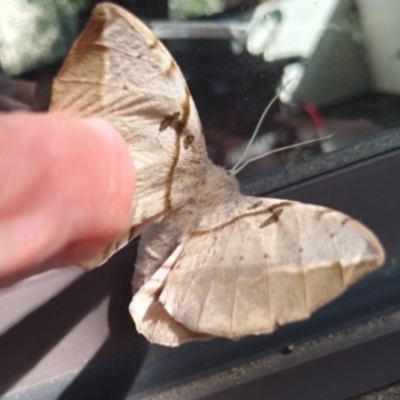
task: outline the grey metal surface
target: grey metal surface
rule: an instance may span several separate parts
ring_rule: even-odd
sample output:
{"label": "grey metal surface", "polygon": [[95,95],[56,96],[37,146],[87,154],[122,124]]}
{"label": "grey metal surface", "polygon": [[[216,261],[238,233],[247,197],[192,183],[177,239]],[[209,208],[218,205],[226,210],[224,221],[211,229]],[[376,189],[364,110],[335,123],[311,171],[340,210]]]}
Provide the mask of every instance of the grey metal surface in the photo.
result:
{"label": "grey metal surface", "polygon": [[150,21],[149,24],[152,30],[158,38],[163,40],[174,39],[225,39],[244,38],[247,32],[249,26],[249,22],[231,21],[175,21]]}

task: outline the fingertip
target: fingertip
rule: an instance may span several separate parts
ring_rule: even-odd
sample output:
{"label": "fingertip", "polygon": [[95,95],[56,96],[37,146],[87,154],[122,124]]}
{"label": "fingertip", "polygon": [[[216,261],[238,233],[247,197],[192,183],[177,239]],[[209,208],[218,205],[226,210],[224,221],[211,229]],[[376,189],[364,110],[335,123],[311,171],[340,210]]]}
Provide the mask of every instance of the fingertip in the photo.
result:
{"label": "fingertip", "polygon": [[104,162],[109,162],[108,171],[108,181],[104,180],[106,190],[104,198],[101,200],[106,213],[112,221],[112,225],[116,230],[115,237],[119,237],[129,225],[131,215],[133,207],[133,202],[136,185],[136,172],[128,144],[116,128],[107,120],[94,117],[84,120],[84,122],[105,144],[105,149],[103,155],[105,157]]}

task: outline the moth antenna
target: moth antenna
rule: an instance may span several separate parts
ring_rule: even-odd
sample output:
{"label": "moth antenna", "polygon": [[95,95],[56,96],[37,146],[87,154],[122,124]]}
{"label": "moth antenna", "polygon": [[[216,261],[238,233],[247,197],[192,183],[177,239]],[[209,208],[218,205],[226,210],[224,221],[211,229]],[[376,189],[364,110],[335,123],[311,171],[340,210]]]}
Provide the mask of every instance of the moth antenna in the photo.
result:
{"label": "moth antenna", "polygon": [[279,148],[247,160],[244,164],[239,167],[234,171],[228,171],[232,174],[235,175],[243,169],[249,164],[264,157],[286,150],[297,147],[313,143],[331,138],[334,135],[332,134],[323,137],[310,140]]}
{"label": "moth antenna", "polygon": [[[230,174],[235,175],[236,175],[237,171],[242,169],[244,167],[239,167],[240,163],[242,162],[251,146],[259,132],[259,130],[263,121],[264,121],[265,117],[272,106],[278,98],[280,94],[281,93],[277,93],[269,103],[263,112],[251,137],[247,145],[245,150],[240,158],[232,168],[229,172]],[[236,169],[239,168],[238,170]]]}

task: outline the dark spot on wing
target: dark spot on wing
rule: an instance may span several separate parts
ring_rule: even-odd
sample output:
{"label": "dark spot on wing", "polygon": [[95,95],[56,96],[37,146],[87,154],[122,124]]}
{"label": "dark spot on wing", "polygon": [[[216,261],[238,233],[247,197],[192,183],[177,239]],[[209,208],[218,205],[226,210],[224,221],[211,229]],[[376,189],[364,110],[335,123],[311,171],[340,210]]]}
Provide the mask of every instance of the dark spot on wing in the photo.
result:
{"label": "dark spot on wing", "polygon": [[160,122],[159,131],[160,132],[164,131],[166,129],[170,126],[176,123],[180,115],[180,112],[178,111],[171,115],[167,116]]}
{"label": "dark spot on wing", "polygon": [[343,226],[347,224],[347,223],[351,221],[351,218],[347,217],[343,219],[341,223],[342,223]]}
{"label": "dark spot on wing", "polygon": [[173,127],[174,127],[177,134],[181,135],[183,130],[186,126],[187,125],[190,113],[190,98],[191,98],[189,90],[186,86],[185,89],[185,97],[184,101],[182,105],[182,117],[176,121],[176,122]]}
{"label": "dark spot on wing", "polygon": [[259,227],[259,228],[263,228],[271,224],[279,222],[279,218],[282,213],[283,213],[284,209],[284,208],[292,206],[294,204],[291,202],[282,202],[274,205],[268,208],[268,210],[273,214],[267,218]]}
{"label": "dark spot on wing", "polygon": [[274,211],[273,211],[271,216],[266,219],[259,227],[259,228],[263,228],[274,223],[277,223],[279,220],[280,215],[283,213],[283,209],[278,209]]}
{"label": "dark spot on wing", "polygon": [[184,148],[187,150],[190,146],[194,140],[194,136],[193,135],[189,135],[185,137],[183,142],[184,144]]}
{"label": "dark spot on wing", "polygon": [[268,209],[270,212],[274,212],[275,210],[280,209],[294,205],[293,204],[293,203],[288,201],[285,201],[278,203],[268,208]]}
{"label": "dark spot on wing", "polygon": [[158,39],[154,37],[153,43],[152,41],[149,45],[150,50],[151,49],[153,49],[157,47],[159,43],[159,40]]}
{"label": "dark spot on wing", "polygon": [[259,207],[264,203],[262,201],[257,201],[257,202],[248,207],[248,211],[249,210],[255,209]]}
{"label": "dark spot on wing", "polygon": [[255,216],[266,214],[273,214],[268,217],[266,221],[260,225],[260,228],[264,227],[270,224],[278,221],[280,216],[284,210],[282,210],[286,207],[291,206],[294,204],[288,201],[286,202],[282,202],[274,205],[266,209],[242,214],[235,217],[229,221],[217,226],[207,229],[200,231],[195,232],[191,235],[194,237],[202,236],[206,234],[215,232],[223,229],[233,224],[242,219],[250,217]]}

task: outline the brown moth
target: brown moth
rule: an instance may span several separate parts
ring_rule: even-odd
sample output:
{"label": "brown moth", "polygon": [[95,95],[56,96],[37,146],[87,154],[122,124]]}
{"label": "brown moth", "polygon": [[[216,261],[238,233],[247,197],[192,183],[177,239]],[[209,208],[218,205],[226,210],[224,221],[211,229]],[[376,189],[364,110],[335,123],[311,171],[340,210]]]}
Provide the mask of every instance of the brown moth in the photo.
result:
{"label": "brown moth", "polygon": [[352,283],[383,264],[385,256],[382,246],[373,233],[360,223],[341,213],[323,207],[276,199],[248,197],[241,194],[235,177],[208,160],[198,114],[182,74],[173,58],[161,43],[145,25],[124,9],[107,2],[96,6],[88,24],[72,48],[54,83],[51,110],[69,110],[80,116],[96,115],[110,121],[122,134],[129,146],[138,176],[136,195],[132,204],[132,225],[127,234],[85,265],[90,268],[105,262],[112,254],[142,232],[133,282],[134,294],[129,309],[138,329],[149,341],[174,347],[188,341],[218,336],[236,339],[246,335],[270,333],[279,325],[307,318],[315,310],[338,296]]}

